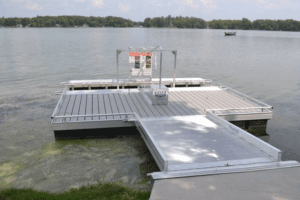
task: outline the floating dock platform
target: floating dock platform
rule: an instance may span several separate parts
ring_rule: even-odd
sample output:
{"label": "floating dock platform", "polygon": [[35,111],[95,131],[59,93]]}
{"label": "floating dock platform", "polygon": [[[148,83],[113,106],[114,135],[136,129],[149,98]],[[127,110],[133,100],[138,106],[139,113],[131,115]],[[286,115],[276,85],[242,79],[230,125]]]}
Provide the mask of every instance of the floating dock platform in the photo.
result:
{"label": "floating dock platform", "polygon": [[[65,131],[76,130],[133,127],[137,128],[158,166],[161,171],[149,174],[154,186],[154,191],[151,195],[150,199],[175,199],[171,190],[167,188],[161,189],[157,186],[164,181],[165,185],[172,183],[163,179],[185,178],[189,184],[192,179],[186,178],[208,175],[255,171],[299,167],[299,163],[295,161],[281,161],[282,152],[278,149],[249,133],[257,130],[261,135],[266,134],[267,121],[272,118],[272,111],[273,107],[225,86],[205,86],[205,83],[211,81],[199,78],[175,78],[177,50],[169,50],[175,55],[174,66],[174,78],[161,78],[162,66],[162,48],[159,46],[155,48],[129,48],[129,64],[135,66],[130,69],[131,74],[128,79],[119,79],[119,62],[118,57],[121,52],[126,50],[117,50],[117,79],[101,80],[86,80],[63,82],[65,88],[53,113],[51,122],[56,139],[64,136]],[[152,70],[151,59],[152,53],[159,48],[160,53],[160,79],[152,79]],[[193,191],[193,196],[189,194],[185,195],[184,199],[199,199],[199,192]],[[131,80],[131,75],[143,75],[150,75],[150,79],[139,79]],[[182,194],[188,192],[174,189]],[[258,179],[254,184],[260,184]]]}
{"label": "floating dock platform", "polygon": [[[272,107],[266,104],[238,92],[230,88],[222,86],[205,86],[199,87],[199,85],[205,83],[205,79],[188,78],[176,80],[176,87],[169,88],[169,101],[168,105],[150,105],[143,96],[139,89],[139,84],[129,84],[137,88],[127,89],[106,89],[109,81],[102,80],[94,81],[95,85],[88,81],[84,81],[70,82],[64,90],[52,116],[52,126],[54,131],[58,131],[82,129],[105,128],[121,127],[136,126],[132,123],[123,120],[128,117],[132,119],[132,116],[126,116],[126,113],[131,113],[135,112],[141,118],[198,115],[205,115],[206,111],[210,110],[224,119],[233,123],[243,129],[252,130],[265,134],[266,130],[267,121],[272,118]],[[90,86],[101,87],[105,89],[103,89],[79,90],[80,86],[85,88],[84,82]],[[173,83],[167,79],[161,82]]]}
{"label": "floating dock platform", "polygon": [[72,87],[66,87],[61,96],[52,116],[52,127],[57,138],[64,137],[64,132],[71,130],[136,127],[140,133],[161,171],[150,174],[152,181],[163,179],[194,176],[245,171],[253,169],[282,168],[289,166],[298,166],[298,162],[286,163],[281,161],[281,151],[249,133],[236,125],[244,122],[250,124],[257,121],[266,121],[272,118],[272,107],[264,103],[224,86],[208,86],[196,87],[190,83],[187,87],[174,87],[168,89],[168,105],[151,105],[139,87],[131,89],[124,89],[72,90]]}

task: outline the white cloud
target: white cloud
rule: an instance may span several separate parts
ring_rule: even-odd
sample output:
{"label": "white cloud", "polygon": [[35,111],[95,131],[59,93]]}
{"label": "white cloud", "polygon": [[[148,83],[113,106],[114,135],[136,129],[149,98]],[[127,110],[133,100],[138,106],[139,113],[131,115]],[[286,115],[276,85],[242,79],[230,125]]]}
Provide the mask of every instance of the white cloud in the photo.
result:
{"label": "white cloud", "polygon": [[25,0],[11,0],[12,2],[21,3],[25,2]]}
{"label": "white cloud", "polygon": [[212,2],[212,0],[200,0],[202,4],[207,5],[211,4]]}
{"label": "white cloud", "polygon": [[74,0],[77,2],[84,2],[86,0]]}
{"label": "white cloud", "polygon": [[264,4],[268,2],[265,0],[258,0],[258,3],[263,3]]}
{"label": "white cloud", "polygon": [[31,0],[28,0],[28,1],[25,6],[22,6],[29,10],[41,10],[45,8],[41,6],[35,2],[31,2]]}
{"label": "white cloud", "polygon": [[163,4],[158,0],[151,0],[151,5],[162,7],[163,7]]}
{"label": "white cloud", "polygon": [[104,4],[104,1],[102,0],[93,0],[92,3],[93,6],[95,7],[102,8]]}
{"label": "white cloud", "polygon": [[268,4],[266,7],[265,5],[265,9],[270,10],[275,10],[279,9],[279,6],[274,4],[275,3],[272,3]]}
{"label": "white cloud", "polygon": [[281,10],[285,9],[298,10],[300,7],[300,1],[298,0],[200,0],[203,2],[207,2],[212,1],[210,2],[214,3],[214,1],[218,3],[219,2],[231,2],[248,4],[253,5],[258,8],[259,8],[267,10]]}
{"label": "white cloud", "polygon": [[119,10],[123,12],[128,12],[133,8],[127,4],[122,4],[124,3],[119,2]]}
{"label": "white cloud", "polygon": [[219,1],[217,0],[183,0],[180,2],[177,1],[174,3],[181,4],[181,6],[178,12],[184,12],[186,7],[189,7],[193,9],[199,9],[201,7],[203,8],[203,12],[208,13],[212,13],[217,7],[215,1]]}
{"label": "white cloud", "polygon": [[300,4],[295,2],[291,0],[275,0],[269,1],[271,0],[257,0],[256,4],[257,6],[267,10],[277,10],[288,9],[297,10],[300,6]]}
{"label": "white cloud", "polygon": [[185,11],[185,7],[186,6],[182,5],[179,10],[179,11],[175,13],[181,13]]}
{"label": "white cloud", "polygon": [[194,9],[198,9],[200,7],[199,4],[195,4],[193,0],[182,0],[183,5],[185,5],[190,7]]}

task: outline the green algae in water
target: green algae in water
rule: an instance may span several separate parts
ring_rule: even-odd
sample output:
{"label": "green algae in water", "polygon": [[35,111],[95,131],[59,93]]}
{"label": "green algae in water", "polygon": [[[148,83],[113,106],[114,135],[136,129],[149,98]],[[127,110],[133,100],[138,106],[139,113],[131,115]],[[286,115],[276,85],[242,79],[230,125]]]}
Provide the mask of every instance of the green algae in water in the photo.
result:
{"label": "green algae in water", "polygon": [[11,186],[12,182],[13,182],[17,179],[16,178],[14,175],[18,172],[23,168],[23,164],[18,163],[14,162],[8,162],[0,164],[0,188],[7,188]]}

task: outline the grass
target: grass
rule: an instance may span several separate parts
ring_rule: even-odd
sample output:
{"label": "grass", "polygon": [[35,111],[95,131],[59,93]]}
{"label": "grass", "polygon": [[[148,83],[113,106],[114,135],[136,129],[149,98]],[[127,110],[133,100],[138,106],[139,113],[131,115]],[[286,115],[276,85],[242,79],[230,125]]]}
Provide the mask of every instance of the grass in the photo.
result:
{"label": "grass", "polygon": [[101,199],[110,200],[145,200],[149,199],[150,195],[150,191],[139,191],[129,188],[125,187],[125,186],[119,183],[103,183],[105,184],[94,185],[90,185],[85,187],[77,188],[73,188],[68,191],[61,193],[53,193],[38,191],[31,189],[18,189],[12,188],[0,190],[0,200],[12,200],[16,199],[21,200],[54,200],[58,199],[69,200],[103,200]]}

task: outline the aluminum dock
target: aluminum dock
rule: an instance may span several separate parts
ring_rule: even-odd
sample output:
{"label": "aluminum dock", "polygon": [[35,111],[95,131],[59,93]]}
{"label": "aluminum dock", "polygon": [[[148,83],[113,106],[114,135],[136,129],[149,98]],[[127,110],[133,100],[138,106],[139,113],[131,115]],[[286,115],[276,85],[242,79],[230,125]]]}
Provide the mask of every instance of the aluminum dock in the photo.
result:
{"label": "aluminum dock", "polygon": [[227,87],[207,86],[201,87],[174,87],[168,89],[168,105],[152,105],[140,88],[130,89],[71,90],[67,87],[62,94],[53,114],[51,123],[55,134],[60,136],[67,130],[97,129],[123,127],[136,127],[141,135],[161,171],[150,174],[152,181],[173,178],[249,171],[300,166],[296,161],[291,163],[281,161],[281,151],[228,121],[237,121],[268,120],[272,118],[272,107]]}
{"label": "aluminum dock", "polygon": [[250,121],[250,124],[259,120],[266,121],[272,118],[272,107],[249,97],[227,87],[181,87],[169,88],[169,105],[150,105],[145,99],[139,89],[118,89],[96,90],[71,90],[65,89],[60,99],[52,116],[52,126],[54,131],[84,129],[121,127],[136,126],[132,123],[123,120],[128,117],[125,113],[131,113],[135,112],[140,118],[159,117],[181,116],[192,115],[205,115],[206,111],[210,110],[228,121],[239,123]]}
{"label": "aluminum dock", "polygon": [[[136,127],[161,171],[149,174],[154,185],[150,199],[175,199],[184,193],[183,199],[199,199],[200,190],[205,191],[200,188],[190,193],[186,190],[182,192],[182,186],[175,188],[168,179],[178,181],[177,178],[186,178],[189,185],[192,176],[198,178],[204,175],[229,174],[240,172],[249,172],[267,170],[277,170],[286,168],[299,167],[299,163],[295,161],[281,161],[281,151],[244,130],[256,130],[265,133],[267,121],[273,117],[273,107],[225,86],[206,86],[205,83],[211,81],[200,78],[175,78],[177,50],[170,50],[174,55],[174,78],[162,78],[162,49],[160,45],[155,48],[151,47],[147,49],[140,47],[127,50],[117,50],[117,79],[101,80],[82,80],[65,82],[61,83],[65,88],[53,113],[51,119],[53,130],[56,138],[64,137],[66,131],[90,129],[99,129],[99,136],[103,128]],[[129,52],[130,74],[129,79],[119,79],[119,55],[122,51]],[[152,79],[152,61],[155,51],[160,51],[160,79]],[[163,183],[173,188],[177,193],[158,185]],[[151,76],[147,79],[141,79],[142,75]],[[131,76],[140,76],[140,79],[131,79]],[[200,184],[201,180],[197,179],[195,184]],[[260,180],[258,178],[254,184],[259,184]]]}

